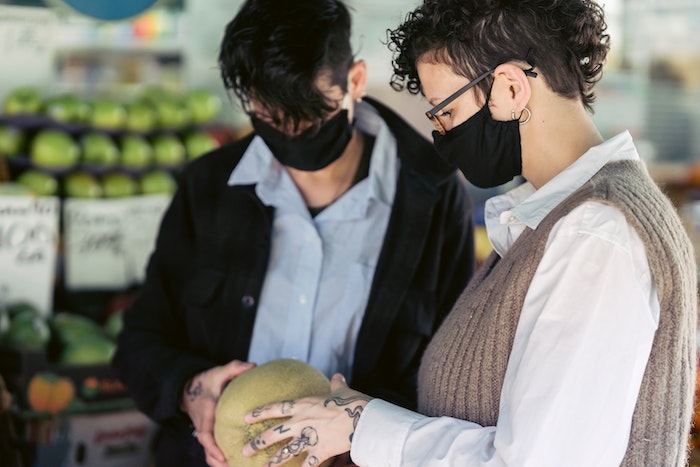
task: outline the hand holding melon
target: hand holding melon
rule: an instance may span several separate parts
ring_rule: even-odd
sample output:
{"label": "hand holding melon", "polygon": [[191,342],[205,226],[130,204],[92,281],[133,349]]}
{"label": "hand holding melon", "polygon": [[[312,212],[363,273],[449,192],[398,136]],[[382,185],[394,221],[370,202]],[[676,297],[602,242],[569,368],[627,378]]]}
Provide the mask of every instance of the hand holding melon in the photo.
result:
{"label": "hand holding melon", "polygon": [[[222,393],[217,405],[214,432],[216,442],[225,455],[228,465],[232,467],[260,467],[266,464],[277,451],[283,448],[284,444],[271,444],[260,448],[258,454],[251,457],[242,457],[243,447],[249,445],[266,429],[276,426],[286,418],[284,411],[273,418],[264,417],[265,405],[280,401],[290,404],[292,400],[310,396],[321,396],[323,400],[330,392],[330,383],[327,377],[313,367],[301,361],[290,359],[282,359],[269,362],[250,370],[231,381]],[[244,421],[245,414],[255,409],[266,420],[249,424]],[[284,465],[291,467],[302,465],[306,455],[300,451]],[[307,433],[309,442],[314,442],[313,433]]]}
{"label": "hand holding melon", "polygon": [[213,432],[215,408],[223,390],[227,383],[252,368],[254,364],[235,360],[225,365],[215,367],[196,375],[187,382],[183,391],[180,408],[184,412],[188,414],[195,429],[195,436],[204,449],[208,465],[216,467],[225,466],[224,456],[214,440]]}

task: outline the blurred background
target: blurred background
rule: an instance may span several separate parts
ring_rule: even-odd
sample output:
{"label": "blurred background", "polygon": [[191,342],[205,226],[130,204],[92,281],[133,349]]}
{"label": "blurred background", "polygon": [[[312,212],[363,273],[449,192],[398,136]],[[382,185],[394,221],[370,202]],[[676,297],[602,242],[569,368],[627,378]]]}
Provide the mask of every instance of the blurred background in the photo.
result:
{"label": "blurred background", "polygon": [[[108,364],[121,323],[121,314],[138,291],[163,212],[169,203],[182,165],[209,150],[250,132],[249,120],[229,98],[221,84],[216,59],[224,28],[243,0],[0,0],[0,359],[0,466],[53,466],[137,467],[150,465],[154,425],[133,408],[122,384],[113,377]],[[700,0],[604,0],[612,47],[597,93],[594,118],[605,138],[628,129],[653,177],[675,203],[691,237],[700,253],[700,40]],[[391,89],[391,53],[385,45],[387,29],[398,25],[419,0],[346,0],[354,16],[353,41],[356,58],[367,61],[369,73],[368,94],[389,104],[429,138],[432,127],[423,115],[429,106],[422,97]],[[471,187],[477,230],[477,256],[483,259],[491,250],[482,225],[483,200],[521,181],[517,181],[490,191]],[[697,434],[693,431],[690,444],[694,447]]]}

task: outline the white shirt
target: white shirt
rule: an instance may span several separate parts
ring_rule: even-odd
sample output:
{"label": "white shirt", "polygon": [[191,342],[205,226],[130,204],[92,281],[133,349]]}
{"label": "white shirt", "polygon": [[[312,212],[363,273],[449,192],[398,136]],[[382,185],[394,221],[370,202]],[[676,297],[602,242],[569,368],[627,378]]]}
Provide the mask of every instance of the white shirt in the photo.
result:
{"label": "white shirt", "polygon": [[[446,417],[429,418],[376,399],[365,407],[353,438],[352,459],[361,466],[483,466],[590,467],[619,466],[627,447],[633,412],[659,319],[659,302],[641,240],[618,209],[598,202],[585,202],[559,221],[552,230],[543,256],[525,298],[503,384],[497,426],[486,426]],[[629,134],[625,132],[592,149],[537,191],[529,182],[487,201],[485,208],[486,225],[491,242],[499,254],[504,255],[526,226],[534,228],[554,207],[593,176],[608,161],[639,158]]]}
{"label": "white shirt", "polygon": [[358,183],[313,218],[294,182],[260,137],[254,137],[239,163],[230,176],[229,185],[256,184],[256,193],[263,203],[275,207],[271,237],[272,241],[269,261],[254,325],[248,360],[260,364],[279,358],[293,358],[310,363],[329,377],[336,372],[351,374],[356,340],[364,314],[374,273],[392,208],[399,168],[395,139],[388,127],[369,104],[359,103],[356,107],[355,127],[375,137],[368,177]]}

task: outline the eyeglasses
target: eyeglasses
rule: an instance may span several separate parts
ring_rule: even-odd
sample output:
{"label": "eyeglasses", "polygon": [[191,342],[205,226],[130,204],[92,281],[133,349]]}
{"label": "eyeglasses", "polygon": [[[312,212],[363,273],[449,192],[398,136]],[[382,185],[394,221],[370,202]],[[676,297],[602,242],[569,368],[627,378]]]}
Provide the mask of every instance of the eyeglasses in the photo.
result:
{"label": "eyeglasses", "polygon": [[[455,92],[430,110],[426,112],[426,116],[431,122],[439,133],[444,136],[447,130],[444,125],[439,119],[438,113],[445,107],[455,100],[467,91],[476,85],[481,81],[492,74],[496,67],[494,67],[480,75],[476,78]],[[537,77],[537,73],[533,71],[534,66],[530,60],[530,50],[528,53],[528,61],[532,68],[523,71],[528,76]]]}
{"label": "eyeglasses", "polygon": [[426,116],[431,122],[435,128],[441,135],[445,135],[446,131],[445,127],[439,119],[438,113],[444,108],[474,86],[494,72],[495,68],[494,67],[479,76],[455,92],[444,100],[428,111],[426,112]]}

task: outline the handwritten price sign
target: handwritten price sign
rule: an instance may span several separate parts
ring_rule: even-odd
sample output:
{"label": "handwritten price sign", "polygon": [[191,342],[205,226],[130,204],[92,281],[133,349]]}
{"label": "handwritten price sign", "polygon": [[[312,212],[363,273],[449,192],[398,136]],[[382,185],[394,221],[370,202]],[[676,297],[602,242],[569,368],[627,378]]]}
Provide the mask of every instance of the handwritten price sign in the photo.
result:
{"label": "handwritten price sign", "polygon": [[111,200],[92,200],[68,199],[64,201],[65,273],[65,284],[70,289],[95,289],[118,290],[143,281],[145,266],[154,246],[161,219],[170,201],[170,196],[155,195]]}
{"label": "handwritten price sign", "polygon": [[52,197],[41,198],[18,196],[0,197],[0,285],[7,294],[5,300],[9,302],[18,301],[29,301],[44,313],[48,314],[51,310],[56,267],[59,215],[59,199]]}

